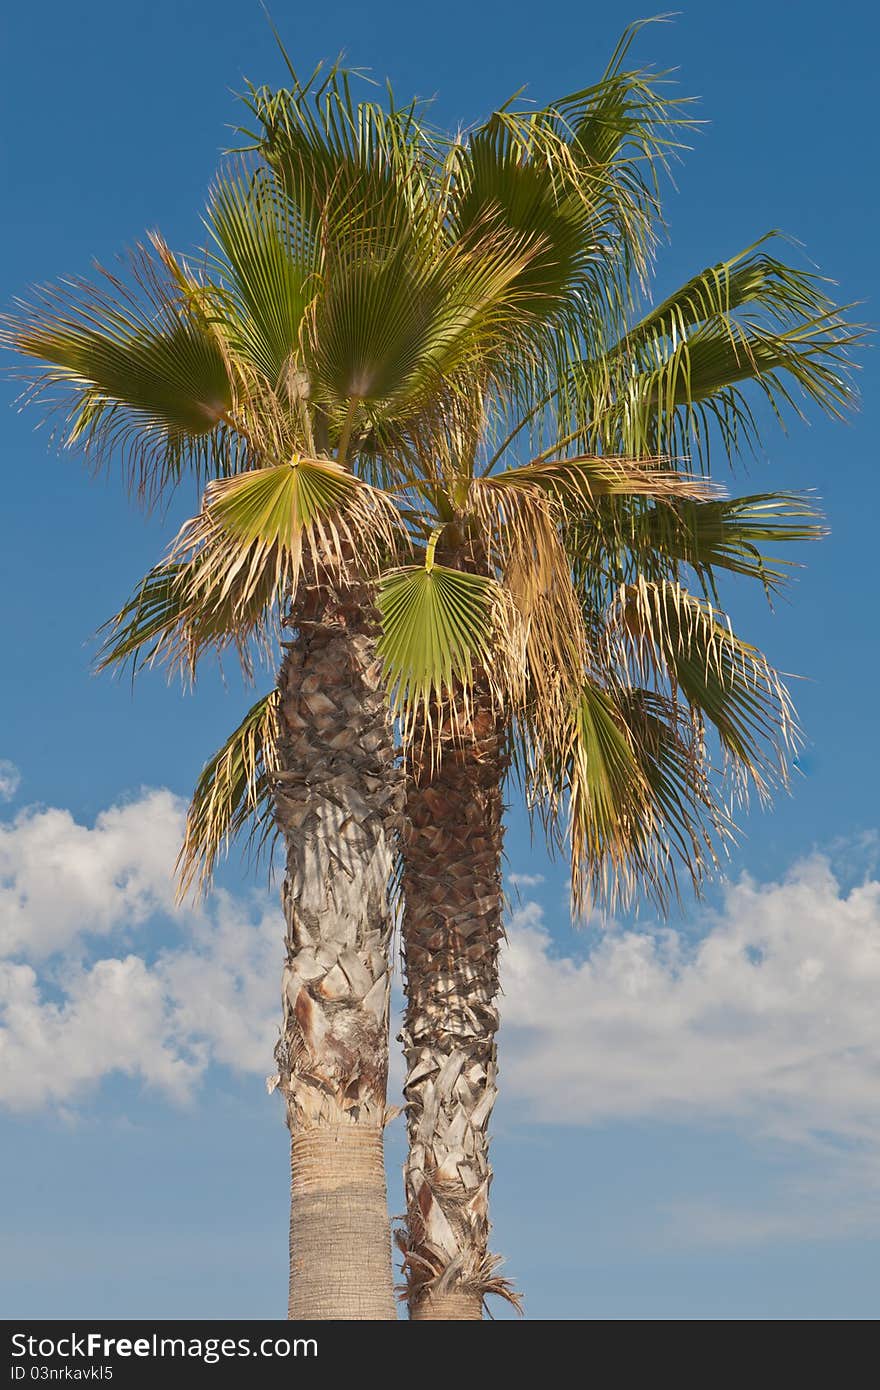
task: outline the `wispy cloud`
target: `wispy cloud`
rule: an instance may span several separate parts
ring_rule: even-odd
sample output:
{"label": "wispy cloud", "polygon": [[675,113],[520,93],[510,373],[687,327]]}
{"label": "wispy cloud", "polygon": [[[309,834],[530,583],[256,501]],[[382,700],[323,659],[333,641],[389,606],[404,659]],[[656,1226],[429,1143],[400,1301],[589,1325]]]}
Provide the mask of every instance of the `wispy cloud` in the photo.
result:
{"label": "wispy cloud", "polygon": [[21,775],[19,770],[13,762],[5,759],[0,759],[0,800],[5,801],[11,800],[17,792],[21,783]]}

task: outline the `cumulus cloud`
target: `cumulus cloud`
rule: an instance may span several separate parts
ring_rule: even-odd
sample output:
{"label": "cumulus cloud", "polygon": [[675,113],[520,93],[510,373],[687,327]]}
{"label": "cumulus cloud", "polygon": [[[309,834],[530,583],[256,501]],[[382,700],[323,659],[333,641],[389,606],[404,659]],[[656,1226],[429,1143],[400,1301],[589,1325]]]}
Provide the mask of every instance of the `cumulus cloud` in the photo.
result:
{"label": "cumulus cloud", "polygon": [[281,1009],[281,987],[283,920],[278,899],[257,893],[248,898],[238,898],[223,892],[214,894],[209,912],[189,919],[185,945],[162,953],[154,969],[170,1007],[176,1037],[203,1049],[214,1062],[263,1077],[274,1070],[272,1055]]}
{"label": "cumulus cloud", "polygon": [[139,957],[130,955],[122,959],[101,959],[89,970],[74,966],[65,974],[61,1004],[46,999],[34,970],[29,965],[0,962],[0,1098],[13,1108],[24,1108],[52,1101],[66,1105],[85,1086],[117,1070],[158,1086],[175,1099],[184,1099],[204,1063],[204,1050],[187,1055],[186,1040],[174,1026],[171,1004],[163,990],[161,978]]}
{"label": "cumulus cloud", "polygon": [[880,883],[870,880],[846,892],[825,857],[813,856],[798,863],[781,882],[758,884],[746,878],[727,888],[720,912],[705,915],[698,938],[672,930],[616,931],[600,935],[586,954],[559,954],[545,927],[540,907],[530,903],[514,916],[504,965],[503,1036],[506,1085],[534,1118],[569,1124],[651,1116],[684,1120],[745,1117],[762,1133],[806,1143],[811,1135],[827,1132],[880,1144],[880,1122],[876,1102],[880,1073]]}
{"label": "cumulus cloud", "polygon": [[9,801],[14,797],[21,783],[21,774],[15,764],[5,759],[0,759],[0,800]]}
{"label": "cumulus cloud", "polygon": [[26,808],[10,823],[0,823],[0,957],[24,952],[33,961],[63,948],[84,934],[105,934],[119,927],[137,925],[156,912],[170,910],[173,900],[172,869],[182,834],[185,804],[166,790],[157,790],[101,812],[92,828],[77,823],[69,811],[55,808]]}
{"label": "cumulus cloud", "polygon": [[[0,1101],[19,1109],[51,1101],[66,1104],[113,1072],[130,1075],[177,1100],[185,1100],[211,1061],[264,1076],[271,1069],[280,987],[282,921],[277,904],[261,893],[242,898],[216,891],[206,909],[174,908],[173,868],[183,824],[183,803],[162,789],[101,812],[92,827],[77,823],[67,810],[30,808],[0,827]],[[155,920],[165,918],[173,929],[173,943],[150,949]],[[93,960],[110,932],[130,949]]]}
{"label": "cumulus cloud", "polygon": [[265,904],[240,902],[220,892],[207,915],[181,914],[182,944],[161,950],[152,961],[133,954],[96,960],[90,967],[64,957],[40,978],[30,965],[0,960],[0,1100],[13,1108],[31,1108],[51,1100],[67,1106],[84,1090],[113,1073],[129,1075],[179,1101],[186,1101],[211,1062],[264,1077],[271,1069],[280,997],[281,929],[280,911]]}
{"label": "cumulus cloud", "polygon": [[[586,938],[548,930],[542,907],[530,901],[513,914],[503,962],[502,1047],[504,1089],[524,1119],[579,1124],[649,1118],[745,1122],[748,1132],[794,1141],[806,1150],[828,1140],[880,1154],[880,1120],[875,1103],[880,1075],[880,883],[871,878],[851,888],[823,857],[812,855],[778,882],[729,884],[718,911],[695,916],[687,929],[595,930]],[[282,923],[276,895],[215,893],[204,910],[173,908],[171,880],[184,808],[168,791],[151,791],[100,814],[92,827],[80,824],[64,809],[28,810],[0,828],[0,1100],[14,1107],[73,1102],[113,1072],[128,1075],[179,1101],[191,1094],[212,1062],[261,1078],[271,1071],[279,1010]]]}
{"label": "cumulus cloud", "polygon": [[544,883],[544,875],[540,874],[529,874],[512,872],[507,875],[507,879],[510,884],[516,887],[534,887]]}

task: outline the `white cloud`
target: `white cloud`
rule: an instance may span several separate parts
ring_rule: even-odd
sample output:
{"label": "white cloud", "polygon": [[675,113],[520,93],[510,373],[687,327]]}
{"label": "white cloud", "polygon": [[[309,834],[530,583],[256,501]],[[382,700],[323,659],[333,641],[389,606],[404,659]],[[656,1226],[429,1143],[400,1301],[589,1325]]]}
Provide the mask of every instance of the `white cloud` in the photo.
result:
{"label": "white cloud", "polygon": [[824,1131],[880,1146],[880,1118],[876,1103],[880,1069],[880,883],[871,881],[845,892],[826,859],[815,855],[797,864],[782,882],[759,885],[747,879],[727,888],[721,912],[706,915],[703,934],[693,942],[672,929],[604,934],[585,958],[557,955],[537,904],[528,904],[513,918],[503,970],[502,1035],[506,1085],[534,1118],[571,1124],[650,1116],[686,1120],[747,1117],[753,1131],[802,1143]]}
{"label": "white cloud", "polygon": [[[544,925],[542,907],[531,901],[514,914],[503,964],[502,1049],[504,1090],[525,1118],[577,1124],[649,1117],[742,1123],[746,1132],[795,1141],[804,1153],[835,1135],[852,1153],[880,1152],[880,1116],[875,1105],[880,1072],[880,881],[844,889],[825,858],[804,859],[779,883],[729,885],[720,911],[693,919],[701,934],[661,929],[561,937],[562,954]],[[139,1079],[176,1099],[186,1098],[212,1062],[262,1077],[270,1072],[279,1011],[282,922],[276,895],[215,893],[205,910],[174,911],[170,875],[180,835],[182,806],[168,791],[155,791],[102,813],[89,828],[61,809],[29,810],[0,828],[0,1100],[16,1107],[71,1103],[114,1071]],[[170,924],[159,937],[151,919],[159,914]]]}
{"label": "white cloud", "polygon": [[251,899],[240,899],[223,892],[214,892],[208,914],[190,918],[185,946],[163,952],[155,968],[171,1010],[176,1036],[204,1046],[212,1061],[263,1077],[275,1069],[272,1056],[280,1015],[284,923],[278,898],[254,893]]}
{"label": "white cloud", "polygon": [[162,950],[152,963],[137,955],[101,959],[88,967],[64,958],[40,979],[30,965],[0,960],[0,1100],[13,1108],[30,1108],[51,1100],[65,1105],[76,1100],[82,1090],[117,1072],[137,1078],[179,1102],[187,1099],[211,1061],[263,1077],[273,1069],[272,1056],[280,1000],[281,920],[279,908],[248,911],[248,905],[218,892],[209,915],[180,914],[184,944]]}
{"label": "white cloud", "polygon": [[[137,799],[101,812],[92,828],[77,823],[69,812],[54,808],[25,810],[12,823],[0,824],[0,1101],[18,1109],[51,1101],[64,1104],[115,1071],[136,1077],[178,1101],[186,1098],[211,1061],[263,1075],[271,1070],[280,994],[282,920],[279,906],[264,895],[237,898],[218,890],[204,910],[173,907],[173,867],[183,828],[183,803],[167,791],[146,791]],[[176,944],[135,955],[132,949],[90,962],[97,940],[112,932],[132,947],[135,930],[160,914],[176,927]]]}
{"label": "white cloud", "polygon": [[21,783],[21,774],[15,764],[5,759],[0,759],[0,800],[9,801],[14,797]]}
{"label": "white cloud", "polygon": [[138,1076],[179,1100],[184,1098],[203,1065],[203,1053],[189,1056],[173,1026],[170,1006],[159,979],[140,957],[130,955],[122,959],[103,959],[88,970],[73,966],[65,978],[62,1004],[46,1001],[32,967],[3,961],[0,967],[0,1098],[14,1109],[35,1106],[51,1100],[65,1105],[81,1088],[115,1071]]}
{"label": "white cloud", "polygon": [[25,952],[28,959],[38,959],[66,946],[83,934],[102,934],[141,923],[155,912],[172,908],[172,869],[182,834],[185,804],[166,790],[144,792],[138,799],[101,812],[92,829],[77,823],[68,810],[53,808],[26,808],[10,823],[0,823],[0,957]]}
{"label": "white cloud", "polygon": [[507,879],[510,884],[517,887],[534,887],[544,883],[544,875],[540,874],[527,874],[512,872],[507,875]]}

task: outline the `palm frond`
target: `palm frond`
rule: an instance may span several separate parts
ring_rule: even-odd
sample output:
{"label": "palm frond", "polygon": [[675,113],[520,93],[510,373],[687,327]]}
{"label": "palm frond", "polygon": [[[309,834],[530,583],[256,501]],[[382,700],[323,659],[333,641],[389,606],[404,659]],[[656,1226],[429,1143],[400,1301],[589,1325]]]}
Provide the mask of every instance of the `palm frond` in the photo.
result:
{"label": "palm frond", "polygon": [[130,259],[130,284],[103,270],[103,284],[74,279],[35,292],[32,302],[19,301],[15,313],[3,316],[0,342],[41,366],[19,372],[29,383],[28,399],[38,398],[59,416],[61,443],[80,447],[96,466],[119,452],[129,481],[143,497],[153,498],[190,468],[200,477],[230,474],[241,466],[247,445],[230,425],[235,393],[224,350],[205,313],[200,287],[156,237],[152,252],[140,246]]}
{"label": "palm frond", "polygon": [[531,692],[531,720],[539,736],[542,728],[552,731],[569,706],[572,688],[580,685],[589,646],[579,596],[572,583],[570,560],[562,543],[561,526],[564,510],[551,492],[532,481],[505,484],[500,477],[472,479],[468,494],[468,511],[477,529],[478,547],[509,596],[522,626],[524,644],[523,655]]}
{"label": "palm frond", "polygon": [[384,222],[393,210],[398,220],[435,216],[432,207],[438,161],[433,134],[420,117],[417,101],[399,108],[391,97],[387,110],[381,102],[355,99],[351,83],[363,75],[336,64],[321,78],[320,67],[303,81],[289,64],[292,82],[287,88],[249,87],[244,101],[257,123],[256,132],[243,131],[279,180],[302,243],[314,246],[320,241],[326,218],[337,221],[349,212],[373,208]]}
{"label": "palm frond", "polygon": [[293,601],[306,553],[315,576],[339,575],[347,570],[362,575],[377,571],[381,556],[395,548],[401,538],[392,502],[331,459],[295,457],[290,461],[214,482],[207,487],[201,512],[182,528],[171,550],[171,561],[199,559],[191,570],[192,599],[214,608],[232,599],[234,619],[246,618],[267,588]]}
{"label": "palm frond", "polygon": [[313,279],[317,267],[314,248],[305,243],[281,191],[265,169],[241,167],[226,173],[213,187],[206,220],[216,247],[211,263],[226,291],[217,306],[218,328],[238,356],[250,361],[274,392],[286,386],[288,374],[297,368],[306,309],[316,289]]}
{"label": "palm frond", "polygon": [[339,430],[350,419],[355,448],[368,434],[386,438],[388,428],[431,426],[431,439],[442,437],[432,420],[454,417],[481,378],[515,374],[515,364],[529,354],[526,333],[528,314],[516,281],[532,252],[521,240],[491,230],[466,248],[448,241],[442,224],[407,224],[377,230],[373,208],[369,219],[353,221],[348,214],[342,227],[327,219],[321,232],[325,239],[321,289],[311,322],[311,358],[314,395]]}
{"label": "palm frond", "polygon": [[765,547],[819,539],[827,533],[813,499],[796,493],[760,493],[746,496],[699,501],[673,498],[645,506],[603,500],[589,517],[566,519],[565,542],[578,591],[608,592],[618,585],[634,582],[640,573],[647,578],[677,578],[685,565],[695,571],[705,593],[717,601],[716,569],[759,581],[769,597],[787,583],[797,562],[766,553]]}
{"label": "palm frond", "polygon": [[645,818],[649,815],[650,789],[638,759],[633,740],[608,691],[586,679],[573,694],[567,712],[550,737],[541,737],[539,731],[529,727],[528,715],[520,726],[525,735],[525,778],[531,805],[537,808],[552,847],[568,851],[572,868],[572,902],[578,913],[586,910],[585,887],[590,882],[594,900],[610,904],[631,894],[637,873],[644,877],[650,866],[640,852]]}
{"label": "palm frond", "polygon": [[167,562],[150,571],[121,610],[100,629],[104,635],[97,662],[97,671],[131,669],[132,678],[143,668],[161,661],[190,681],[194,678],[197,665],[207,650],[219,654],[232,646],[246,678],[252,678],[254,651],[267,659],[279,634],[280,602],[270,571],[244,603],[234,584],[225,594],[200,582],[203,558],[200,554],[183,563]]}
{"label": "palm frond", "polygon": [[756,648],[735,634],[728,619],[708,601],[691,594],[679,583],[640,580],[622,590],[615,617],[621,636],[628,645],[636,672],[660,685],[667,682],[673,698],[683,698],[697,715],[712,725],[719,739],[739,793],[744,794],[751,783],[763,801],[775,784],[787,784],[789,755],[797,746],[799,736],[790,695],[780,676]]}
{"label": "palm frond", "polygon": [[195,787],[187,815],[184,841],[177,860],[178,901],[195,887],[198,892],[205,892],[209,886],[218,857],[227,852],[234,838],[244,829],[249,827],[248,847],[260,850],[271,832],[272,825],[274,781],[278,771],[277,757],[279,692],[273,691],[254,703],[241,723],[205,766]]}
{"label": "palm frond", "polygon": [[672,898],[679,899],[682,880],[698,891],[707,873],[715,868],[735,833],[722,782],[712,777],[703,721],[684,705],[653,690],[635,687],[617,690],[615,699],[633,741],[633,747],[650,792],[650,815],[643,818],[640,829],[644,862],[653,866],[651,872],[633,884],[636,893],[643,892],[663,910]]}
{"label": "palm frond", "polygon": [[[632,279],[643,280],[655,244],[660,217],[658,174],[690,125],[683,100],[667,95],[664,76],[645,69],[625,71],[622,62],[639,25],[626,32],[600,82],[562,97],[537,110],[508,102],[452,150],[456,186],[451,218],[461,233],[490,210],[513,228],[535,237],[541,249],[523,274],[523,285],[534,295],[538,312],[566,328],[571,342],[593,342],[590,312],[615,322],[632,302]],[[575,301],[576,323],[567,316]]]}
{"label": "palm frond", "polygon": [[862,327],[848,323],[828,294],[822,278],[796,269],[766,252],[763,240],[736,256],[702,272],[642,319],[617,344],[571,370],[570,395],[561,407],[588,446],[601,450],[693,456],[708,468],[711,438],[716,434],[728,458],[757,446],[758,424],[745,387],[750,385],[767,400],[781,422],[788,410],[802,414],[802,401],[811,400],[832,416],[839,417],[854,403],[849,349],[865,335]]}
{"label": "palm frond", "polygon": [[551,849],[568,857],[571,871],[571,901],[574,915],[585,919],[593,910],[614,911],[644,898],[665,912],[687,881],[696,891],[735,832],[720,787],[712,781],[701,721],[683,705],[650,689],[600,685],[587,679],[550,738],[536,737],[527,717],[517,725],[514,752],[532,816],[539,819]]}
{"label": "palm frond", "polygon": [[569,515],[578,511],[585,504],[590,507],[599,498],[629,496],[669,499],[678,498],[701,501],[718,492],[719,488],[705,479],[666,467],[663,459],[578,455],[568,458],[540,460],[489,475],[484,482],[498,488],[538,488],[556,499]]}
{"label": "palm frond", "polygon": [[517,672],[522,672],[522,658],[517,651],[518,629],[516,614],[504,589],[491,577],[435,564],[431,552],[425,565],[402,567],[383,576],[378,586],[377,601],[381,630],[378,646],[396,717],[400,718],[404,741],[409,743],[418,725],[429,735],[437,719],[466,717],[475,678],[487,679],[494,697],[501,707],[517,697]]}

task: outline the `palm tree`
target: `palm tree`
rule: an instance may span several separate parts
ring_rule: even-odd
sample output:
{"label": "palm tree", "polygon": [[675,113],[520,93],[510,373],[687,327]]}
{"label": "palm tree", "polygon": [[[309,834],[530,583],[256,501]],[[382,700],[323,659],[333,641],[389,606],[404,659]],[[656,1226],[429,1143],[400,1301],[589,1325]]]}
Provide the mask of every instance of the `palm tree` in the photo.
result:
{"label": "palm tree", "polygon": [[774,750],[794,735],[789,700],[777,674],[725,624],[712,587],[718,568],[780,584],[785,570],[761,546],[818,534],[813,510],[800,497],[766,494],[730,501],[677,462],[695,449],[705,465],[710,424],[729,455],[757,431],[740,383],[752,382],[779,406],[793,387],[836,414],[848,403],[841,358],[853,338],[815,278],[789,268],[762,244],[698,276],[658,309],[634,313],[659,216],[653,173],[686,120],[649,73],[624,71],[627,37],[599,84],[536,113],[504,107],[466,138],[445,140],[408,109],[352,102],[346,74],[249,94],[258,123],[255,161],[219,181],[207,217],[214,244],[197,272],[157,241],[135,261],[134,287],[50,291],[13,317],[6,339],[46,366],[35,387],[61,395],[65,438],[97,458],[117,449],[146,497],[173,485],[187,467],[207,483],[200,511],[111,624],[102,664],[164,660],[190,676],[205,651],[233,646],[247,671],[289,631],[278,681],[207,765],[193,798],[181,862],[182,885],[209,878],[217,854],[248,823],[258,843],[275,828],[286,850],[287,959],[277,1068],[292,1138],[291,1316],[393,1317],[382,1151],[386,1096],[389,947],[397,887],[402,886],[407,983],[407,1226],[402,1241],[412,1317],[479,1317],[486,1292],[512,1295],[488,1251],[488,1121],[496,1093],[497,962],[504,785],[511,764],[555,844],[571,847],[575,907],[641,886],[664,902],[683,872],[697,883],[731,824],[722,789],[710,777],[707,729],[714,730],[736,786],[771,787]]}
{"label": "palm tree", "polygon": [[352,427],[369,437],[377,471],[405,459],[461,373],[506,270],[500,255],[458,275],[461,247],[435,256],[434,214],[420,166],[425,143],[413,110],[384,112],[375,104],[352,105],[346,74],[333,70],[325,81],[302,84],[284,112],[289,151],[283,183],[262,163],[232,169],[216,184],[206,217],[212,240],[196,272],[156,237],[131,258],[128,282],[108,273],[100,285],[71,281],[38,293],[6,319],[5,342],[40,365],[30,391],[60,408],[62,443],[81,446],[94,464],[118,454],[138,495],[155,502],[189,473],[207,485],[202,510],[180,533],[168,561],[150,573],[112,625],[101,666],[165,658],[189,677],[206,649],[236,648],[246,672],[290,630],[275,692],[254,706],[198,787],[180,867],[182,887],[209,875],[217,847],[237,828],[216,790],[243,796],[250,808],[271,790],[273,820],[287,852],[282,900],[287,924],[278,1074],[291,1134],[291,1317],[394,1318],[395,1314],[382,1144],[386,1107],[393,868],[405,792],[376,650],[376,627],[365,579],[400,542],[398,516],[385,496],[350,470]]}
{"label": "palm tree", "polygon": [[[455,411],[406,479],[415,562],[383,574],[378,583],[379,648],[407,752],[407,821],[402,848],[406,985],[407,1224],[400,1238],[413,1318],[479,1318],[486,1293],[515,1297],[488,1250],[488,1122],[496,1095],[497,953],[503,931],[501,879],[504,787],[511,764],[553,844],[570,852],[574,910],[625,901],[639,890],[664,907],[685,878],[697,888],[733,829],[731,802],[753,787],[763,800],[787,776],[786,755],[798,737],[788,692],[765,658],[737,635],[718,604],[717,579],[725,571],[758,580],[771,595],[788,574],[763,548],[822,534],[813,505],[798,495],[761,493],[728,501],[707,480],[710,441],[729,459],[758,443],[758,420],[743,389],[751,384],[777,414],[803,398],[839,416],[851,400],[844,359],[859,331],[846,325],[820,280],[779,260],[769,237],[699,274],[663,303],[637,313],[634,286],[646,270],[659,211],[652,174],[684,120],[651,74],[622,67],[635,28],[626,34],[600,84],[534,112],[506,107],[449,148],[438,189],[449,237],[460,240],[487,223],[531,252],[509,288],[519,308],[511,335],[485,344]],[[277,168],[283,163],[284,140],[267,118],[263,148]],[[698,477],[675,464],[696,462]],[[519,446],[528,462],[511,466]]]}

